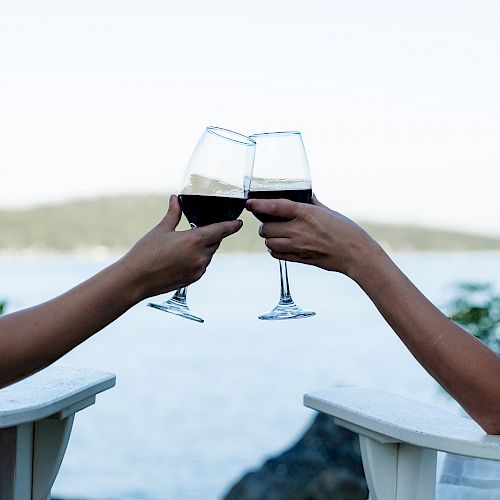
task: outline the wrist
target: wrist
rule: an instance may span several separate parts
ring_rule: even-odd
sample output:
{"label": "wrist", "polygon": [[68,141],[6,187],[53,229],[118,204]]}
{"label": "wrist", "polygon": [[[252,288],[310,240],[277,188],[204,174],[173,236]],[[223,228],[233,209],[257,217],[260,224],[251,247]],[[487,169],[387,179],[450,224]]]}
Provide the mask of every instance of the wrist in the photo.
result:
{"label": "wrist", "polygon": [[130,306],[134,305],[144,299],[147,295],[144,286],[144,278],[141,273],[137,271],[136,267],[129,262],[126,255],[111,265],[117,275],[121,288],[122,295]]}
{"label": "wrist", "polygon": [[386,266],[390,259],[386,253],[376,241],[370,238],[368,242],[360,246],[353,251],[353,257],[352,262],[345,274],[363,288],[367,285],[370,280],[377,279],[377,274]]}

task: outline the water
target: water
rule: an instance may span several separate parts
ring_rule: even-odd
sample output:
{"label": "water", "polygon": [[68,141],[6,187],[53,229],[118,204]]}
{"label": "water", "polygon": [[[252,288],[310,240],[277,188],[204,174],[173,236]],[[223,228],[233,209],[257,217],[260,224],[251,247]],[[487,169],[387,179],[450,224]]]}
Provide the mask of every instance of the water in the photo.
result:
{"label": "water", "polygon": [[[266,255],[217,255],[204,278],[189,289],[189,301],[194,312],[206,318],[204,326],[138,305],[93,338],[66,356],[61,364],[90,367],[117,373],[117,387],[97,397],[97,404],[77,414],[69,447],[53,492],[57,496],[94,499],[202,500],[220,498],[224,491],[247,470],[291,444],[309,423],[314,413],[301,406],[303,393],[341,383],[379,388],[437,404],[447,404],[426,372],[415,362],[356,285],[343,276],[300,265],[289,266],[293,296],[301,306],[315,309],[316,318],[283,322],[262,322],[255,318],[276,304],[278,285],[278,264]],[[10,311],[48,299],[98,271],[106,262],[69,257],[8,259],[0,257],[0,297],[8,298]],[[500,253],[430,254],[401,254],[395,259],[415,283],[436,303],[442,305],[451,297],[451,284],[464,280],[494,281],[500,287]]]}

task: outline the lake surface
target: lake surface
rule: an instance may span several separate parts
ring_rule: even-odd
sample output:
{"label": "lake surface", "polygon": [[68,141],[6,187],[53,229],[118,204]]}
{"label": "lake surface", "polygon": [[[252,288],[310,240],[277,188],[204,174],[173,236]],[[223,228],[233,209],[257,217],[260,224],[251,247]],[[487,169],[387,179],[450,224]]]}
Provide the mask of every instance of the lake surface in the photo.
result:
{"label": "lake surface", "polygon": [[[276,304],[278,289],[278,264],[266,255],[246,255],[217,255],[205,276],[188,291],[191,309],[206,319],[202,326],[139,304],[107,328],[63,358],[61,364],[89,367],[117,373],[117,387],[97,397],[97,404],[76,415],[72,438],[52,494],[67,498],[193,500],[217,499],[248,469],[259,467],[263,460],[285,449],[299,437],[314,415],[302,406],[303,393],[339,384],[379,388],[442,405],[448,404],[425,371],[415,362],[358,287],[343,276],[300,265],[290,265],[291,288],[296,302],[317,312],[314,318],[280,322],[261,322],[256,317]],[[36,258],[0,258],[0,298],[8,298],[10,311],[29,306],[58,294],[101,269],[108,262],[67,256]],[[395,259],[412,280],[436,303],[443,306],[454,293],[450,285],[463,280],[492,281],[500,288],[500,253],[420,253],[395,255]]]}

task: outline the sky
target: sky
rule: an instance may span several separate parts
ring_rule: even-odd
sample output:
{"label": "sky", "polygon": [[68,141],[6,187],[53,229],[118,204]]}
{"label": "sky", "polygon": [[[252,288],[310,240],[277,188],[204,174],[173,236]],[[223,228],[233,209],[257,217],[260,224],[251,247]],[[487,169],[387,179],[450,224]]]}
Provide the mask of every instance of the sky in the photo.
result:
{"label": "sky", "polygon": [[307,149],[315,191],[319,199],[352,218],[399,223],[413,223],[500,235],[500,2],[496,0],[342,0],[267,0],[159,1],[97,0],[71,1],[3,0],[0,4],[0,207],[16,207],[106,194],[155,192],[166,193],[178,188],[183,169],[205,125],[217,125],[245,133],[300,129]]}

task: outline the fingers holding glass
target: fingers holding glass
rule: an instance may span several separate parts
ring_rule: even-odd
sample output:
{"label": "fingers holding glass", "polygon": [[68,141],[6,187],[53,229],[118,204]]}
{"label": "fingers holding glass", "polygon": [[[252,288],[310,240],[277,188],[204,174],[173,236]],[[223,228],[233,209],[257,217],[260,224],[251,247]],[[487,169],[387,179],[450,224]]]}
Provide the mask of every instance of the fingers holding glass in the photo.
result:
{"label": "fingers holding glass", "polygon": [[[310,204],[312,200],[312,189],[308,161],[300,132],[275,132],[271,133],[254,134],[250,136],[257,144],[256,156],[250,190],[249,198],[254,201],[249,202],[248,207],[259,220],[264,223],[261,233],[266,231],[266,223],[276,223],[292,219],[297,206],[284,201],[268,203],[267,210],[263,210],[265,205],[258,200],[275,200],[282,199],[300,203]],[[280,260],[280,296],[278,305],[269,312],[258,317],[263,320],[272,320],[295,319],[313,316],[315,312],[301,309],[293,300],[290,292],[287,266],[285,260]]]}
{"label": "fingers holding glass", "polygon": [[[203,228],[201,236],[206,236],[204,244],[217,247],[221,239],[239,230],[241,223],[234,222],[241,214],[247,202],[255,152],[255,141],[247,136],[219,127],[207,127],[194,150],[185,170],[179,201],[184,214],[193,228]],[[191,313],[187,304],[187,286],[176,291],[172,298],[162,303],[149,303],[148,306],[198,322],[204,322],[202,318]],[[224,223],[210,228],[209,226],[216,223]]]}

